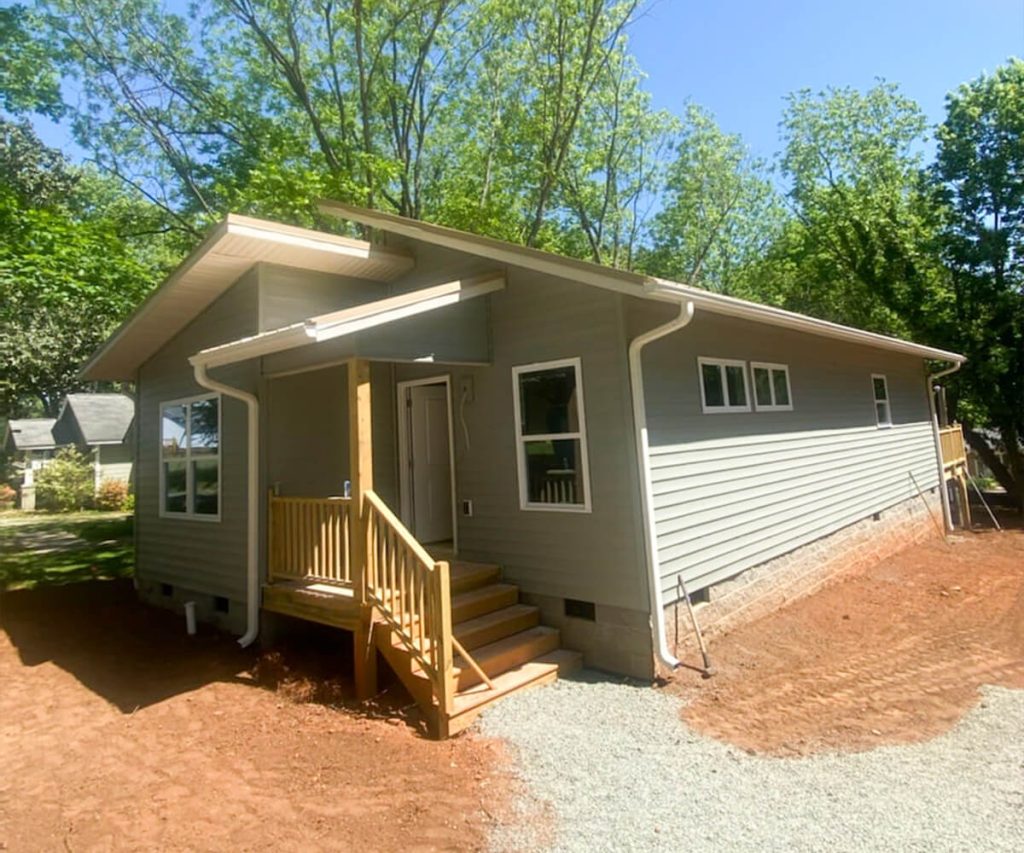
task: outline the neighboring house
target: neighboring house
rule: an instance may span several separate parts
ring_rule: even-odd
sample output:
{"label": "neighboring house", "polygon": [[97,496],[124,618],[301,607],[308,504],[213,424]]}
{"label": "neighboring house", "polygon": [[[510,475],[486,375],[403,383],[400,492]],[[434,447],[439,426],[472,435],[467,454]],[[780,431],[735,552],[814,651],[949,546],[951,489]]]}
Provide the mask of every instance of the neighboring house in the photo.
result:
{"label": "neighboring house", "polygon": [[91,457],[94,472],[95,488],[98,492],[102,482],[108,480],[130,483],[134,451],[132,437],[132,427],[134,415],[134,401],[128,395],[116,393],[71,393],[65,399],[52,429],[57,446],[74,445]]}
{"label": "neighboring house", "polygon": [[376,647],[443,733],[461,728],[486,704],[521,685],[549,680],[581,655],[589,665],[649,679],[661,664],[672,666],[690,622],[676,620],[680,578],[718,624],[801,591],[843,561],[872,559],[933,530],[929,516],[943,469],[928,384],[929,361],[959,366],[961,356],[668,282],[376,212],[329,203],[322,209],[374,231],[372,243],[230,215],[104,345],[83,372],[85,378],[137,383],[136,525],[138,586],[142,597],[167,604],[194,600],[201,616],[242,633],[245,645],[283,614],[342,627],[355,635],[357,685],[363,695],[373,692]]}
{"label": "neighboring house", "polygon": [[5,451],[12,460],[16,469],[20,474],[18,505],[23,510],[35,510],[35,475],[51,459],[56,448],[52,430],[55,420],[46,418],[8,420],[4,441]]}

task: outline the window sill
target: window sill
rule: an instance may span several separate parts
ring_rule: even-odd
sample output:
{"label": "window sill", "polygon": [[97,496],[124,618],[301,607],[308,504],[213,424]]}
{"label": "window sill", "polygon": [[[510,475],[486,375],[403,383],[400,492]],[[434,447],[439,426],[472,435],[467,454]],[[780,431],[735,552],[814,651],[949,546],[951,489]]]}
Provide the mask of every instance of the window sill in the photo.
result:
{"label": "window sill", "polygon": [[162,519],[178,520],[187,521],[214,522],[221,522],[221,517],[219,514],[215,515],[209,515],[189,513],[180,513],[161,511],[158,516]]}
{"label": "window sill", "polygon": [[589,514],[593,511],[589,505],[546,504],[528,503],[519,505],[521,511],[569,513],[580,514]]}

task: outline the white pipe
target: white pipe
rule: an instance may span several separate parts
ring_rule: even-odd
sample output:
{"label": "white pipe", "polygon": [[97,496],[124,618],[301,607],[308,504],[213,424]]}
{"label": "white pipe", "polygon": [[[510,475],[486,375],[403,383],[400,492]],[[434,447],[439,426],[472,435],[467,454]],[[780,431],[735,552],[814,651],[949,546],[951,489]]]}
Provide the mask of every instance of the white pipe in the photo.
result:
{"label": "white pipe", "polygon": [[692,301],[679,302],[679,315],[666,323],[637,336],[629,344],[628,355],[637,459],[641,480],[641,498],[651,614],[655,636],[655,652],[662,663],[673,670],[680,663],[668,647],[664,611],[653,504],[653,487],[649,459],[649,448],[642,366],[642,350],[649,343],[687,326],[693,318],[695,307]]}
{"label": "white pipe", "polygon": [[210,378],[207,373],[207,365],[194,355],[190,360],[193,366],[196,382],[202,387],[242,401],[246,404],[248,421],[247,450],[247,621],[246,633],[237,641],[243,649],[253,643],[259,633],[260,585],[258,558],[259,536],[259,405],[257,397],[250,393]]}
{"label": "white pipe", "polygon": [[196,633],[196,601],[187,601],[184,605],[184,609],[186,621],[186,631],[189,636],[194,636]]}
{"label": "white pipe", "polygon": [[952,367],[927,376],[927,393],[929,404],[938,472],[940,497],[946,529],[951,532],[953,528],[952,518],[946,486],[944,461],[942,455],[940,435],[935,400],[935,394],[934,381],[956,372],[961,368],[963,362],[955,362]]}

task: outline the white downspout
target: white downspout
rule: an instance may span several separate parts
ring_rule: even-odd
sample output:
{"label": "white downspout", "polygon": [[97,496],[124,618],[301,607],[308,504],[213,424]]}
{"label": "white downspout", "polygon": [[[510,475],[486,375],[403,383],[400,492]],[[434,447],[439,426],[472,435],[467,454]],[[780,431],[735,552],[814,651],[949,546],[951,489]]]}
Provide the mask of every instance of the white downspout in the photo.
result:
{"label": "white downspout", "polygon": [[681,663],[669,650],[667,641],[653,505],[653,488],[648,452],[649,448],[641,357],[643,348],[651,342],[687,326],[693,318],[695,307],[693,301],[679,302],[679,315],[666,323],[639,335],[629,343],[628,356],[637,459],[641,480],[641,500],[651,613],[655,636],[655,650],[658,658],[666,666],[673,669]]}
{"label": "white downspout", "polygon": [[937,411],[936,411],[934,384],[938,379],[956,372],[961,368],[963,362],[957,362],[951,367],[927,376],[927,393],[929,404],[938,471],[940,497],[946,529],[951,532],[953,528],[951,510],[945,480],[945,467],[942,453]]}
{"label": "white downspout", "polygon": [[258,547],[259,538],[259,402],[255,395],[208,377],[206,364],[195,355],[190,360],[193,366],[196,382],[202,387],[242,401],[246,404],[248,421],[247,460],[247,625],[245,634],[237,641],[243,649],[253,643],[259,634],[260,588]]}

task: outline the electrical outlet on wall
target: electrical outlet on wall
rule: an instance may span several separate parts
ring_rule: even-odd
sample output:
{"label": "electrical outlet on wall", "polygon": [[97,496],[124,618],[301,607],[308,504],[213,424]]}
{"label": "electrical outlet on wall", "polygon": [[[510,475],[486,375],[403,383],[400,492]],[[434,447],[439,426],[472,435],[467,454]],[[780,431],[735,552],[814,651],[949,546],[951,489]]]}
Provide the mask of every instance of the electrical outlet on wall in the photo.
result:
{"label": "electrical outlet on wall", "polygon": [[460,377],[459,384],[459,395],[461,400],[467,403],[472,403],[474,399],[474,390],[473,377],[468,375]]}
{"label": "electrical outlet on wall", "polygon": [[461,501],[462,511],[462,515],[468,517],[472,517],[473,513],[473,504],[472,500],[466,499]]}

